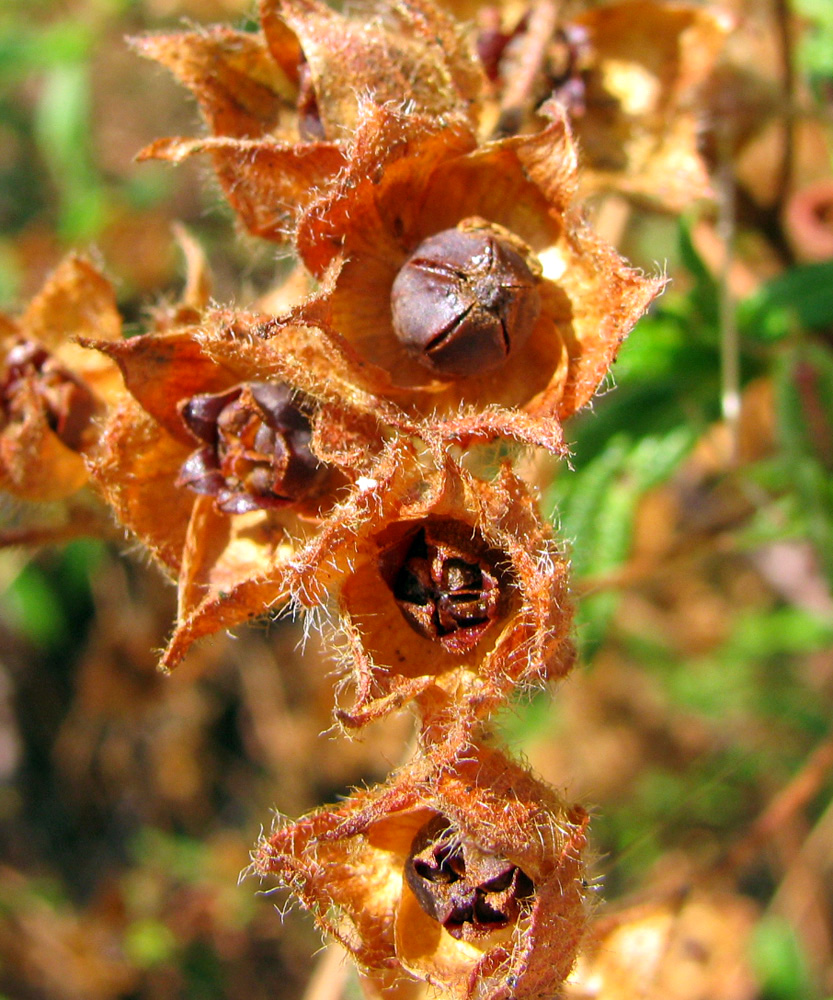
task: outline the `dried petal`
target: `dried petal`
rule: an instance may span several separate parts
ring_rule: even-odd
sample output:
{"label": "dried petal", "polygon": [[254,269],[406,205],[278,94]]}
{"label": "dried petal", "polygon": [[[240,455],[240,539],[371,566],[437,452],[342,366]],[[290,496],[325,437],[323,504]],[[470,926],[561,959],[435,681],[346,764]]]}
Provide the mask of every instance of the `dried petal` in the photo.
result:
{"label": "dried petal", "polygon": [[133,48],[142,55],[166,66],[180,82],[192,91],[213,134],[236,138],[275,136],[293,102],[297,84],[273,59],[262,35],[216,26],[198,32],[152,35],[132,39]]}

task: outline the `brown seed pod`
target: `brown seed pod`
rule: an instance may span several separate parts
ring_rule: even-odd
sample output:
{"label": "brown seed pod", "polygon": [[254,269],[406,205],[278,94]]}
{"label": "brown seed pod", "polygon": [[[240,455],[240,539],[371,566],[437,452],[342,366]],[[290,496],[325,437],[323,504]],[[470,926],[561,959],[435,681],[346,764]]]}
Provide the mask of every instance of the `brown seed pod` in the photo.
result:
{"label": "brown seed pod", "polygon": [[554,792],[501,752],[474,744],[462,758],[417,758],[378,787],[356,792],[343,803],[282,826],[260,844],[253,857],[253,870],[262,877],[275,876],[313,913],[320,928],[338,939],[382,992],[406,976],[431,984],[451,1000],[523,1000],[554,995],[572,967],[586,922],[581,876],[587,814],[579,807],[566,805]]}
{"label": "brown seed pod", "polygon": [[198,395],[180,403],[180,410],[184,424],[205,445],[191,454],[182,466],[177,482],[199,493],[213,496],[219,510],[235,513],[286,506],[308,497],[325,482],[328,470],[310,450],[311,423],[289,386],[280,382],[247,382],[220,393]]}
{"label": "brown seed pod", "polygon": [[82,448],[84,434],[89,427],[91,419],[99,405],[90,389],[36,341],[21,339],[12,345],[5,358],[5,373],[0,382],[0,413],[7,419],[14,419],[21,409],[24,384],[28,383],[41,404],[48,423],[57,436],[70,450],[78,451]]}
{"label": "brown seed pod", "polygon": [[459,940],[476,941],[516,921],[534,895],[534,883],[517,865],[483,850],[475,841],[461,833],[445,816],[438,814],[417,831],[405,867],[405,879],[423,910],[446,929],[451,936]]}
{"label": "brown seed pod", "polygon": [[17,321],[0,316],[0,486],[19,498],[32,501],[62,501],[77,491],[89,480],[84,458],[97,447],[98,427],[95,420],[123,391],[118,369],[110,360],[73,342],[78,338],[92,336],[112,342],[121,336],[121,323],[112,286],[89,262],[73,254],[63,261]]}
{"label": "brown seed pod", "polygon": [[483,634],[505,609],[509,580],[496,568],[502,554],[472,536],[471,526],[462,522],[446,521],[429,521],[414,530],[380,556],[380,572],[391,591],[406,622],[421,636],[440,642],[448,652],[464,653],[476,646]]}
{"label": "brown seed pod", "polygon": [[317,537],[292,561],[291,586],[297,603],[317,615],[326,607],[334,614],[334,646],[344,654],[345,679],[353,682],[353,705],[338,710],[337,717],[347,727],[358,728],[414,699],[431,722],[432,736],[452,742],[451,729],[459,736],[490,712],[514,689],[565,675],[572,665],[574,652],[570,636],[572,612],[567,592],[567,566],[525,485],[506,466],[488,483],[469,475],[447,455],[418,455],[410,443],[397,439],[365,474],[342,505],[334,508]]}
{"label": "brown seed pod", "polygon": [[541,307],[536,277],[519,250],[494,227],[465,228],[465,222],[453,229],[445,230],[425,239],[401,268],[392,285],[391,298],[393,333],[418,361],[439,375],[461,377],[481,374],[499,367],[531,335]]}

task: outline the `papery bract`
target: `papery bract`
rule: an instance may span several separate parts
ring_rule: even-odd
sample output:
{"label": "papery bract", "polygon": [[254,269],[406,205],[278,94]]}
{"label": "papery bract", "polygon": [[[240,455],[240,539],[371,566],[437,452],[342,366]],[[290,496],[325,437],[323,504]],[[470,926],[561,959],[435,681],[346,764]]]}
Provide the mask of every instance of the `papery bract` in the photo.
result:
{"label": "papery bract", "polygon": [[272,239],[287,240],[298,211],[336,179],[349,160],[349,140],[362,101],[400,103],[404,93],[422,112],[439,116],[454,112],[473,118],[483,83],[482,72],[462,30],[429,0],[404,0],[394,6],[371,2],[357,13],[337,12],[317,0],[261,0],[262,32],[238,32],[226,28],[137,38],[133,42],[137,51],[166,65],[197,97],[211,134],[203,139],[159,139],[140,156],[178,161],[195,153],[209,153],[227,197],[250,232]]}
{"label": "papery bract", "polygon": [[[687,3],[640,0],[602,4],[576,14],[563,11],[556,2],[546,1],[521,5],[507,3],[479,10],[478,49],[493,87],[481,120],[481,134],[506,135],[537,130],[534,113],[548,99],[558,100],[568,114],[583,156],[582,195],[601,190],[622,192],[669,211],[679,211],[697,199],[714,195],[698,143],[709,112],[703,108],[702,86],[713,71],[732,25],[729,13]],[[461,5],[450,0],[448,6],[457,11]]]}

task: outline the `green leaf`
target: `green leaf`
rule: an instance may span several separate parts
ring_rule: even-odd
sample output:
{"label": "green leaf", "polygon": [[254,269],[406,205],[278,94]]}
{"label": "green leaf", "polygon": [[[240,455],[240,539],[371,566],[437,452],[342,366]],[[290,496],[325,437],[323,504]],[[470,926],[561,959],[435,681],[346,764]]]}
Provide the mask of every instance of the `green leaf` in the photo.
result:
{"label": "green leaf", "polygon": [[58,648],[69,642],[70,626],[59,596],[46,573],[34,563],[25,566],[8,590],[6,608],[15,626],[35,645],[42,648]]}
{"label": "green leaf", "polygon": [[680,220],[679,243],[681,260],[695,281],[691,296],[704,322],[716,332],[719,324],[719,290],[714,278],[697,251],[692,238],[690,221],[683,216]]}
{"label": "green leaf", "polygon": [[151,968],[169,961],[176,952],[177,942],[174,934],[162,921],[151,919],[144,919],[132,922],[126,929],[124,936],[124,948],[127,956],[132,963],[143,969]]}
{"label": "green leaf", "polygon": [[762,919],[755,929],[751,944],[751,959],[761,984],[761,995],[767,1000],[796,1000],[813,994],[806,960],[795,932],[787,921],[777,916],[767,916]]}
{"label": "green leaf", "polygon": [[741,330],[747,336],[768,342],[784,338],[797,328],[822,329],[833,323],[833,260],[796,266],[764,284],[756,293],[741,304],[738,310],[738,319]]}
{"label": "green leaf", "polygon": [[0,83],[8,85],[24,79],[33,73],[69,64],[79,64],[88,57],[94,42],[94,35],[90,28],[78,19],[64,20],[52,25],[26,29],[18,18],[0,25]]}
{"label": "green leaf", "polygon": [[[624,563],[630,551],[636,510],[640,496],[672,475],[693,444],[696,437],[688,427],[677,427],[666,434],[642,437],[633,442],[622,432],[609,440],[607,448],[580,472],[561,477],[555,485],[561,531],[572,544],[573,570],[577,577],[601,575],[616,569]],[[602,593],[589,595],[581,602],[578,618],[579,637],[583,644],[583,652],[589,657],[604,637],[620,597],[615,591],[607,590]]]}
{"label": "green leaf", "polygon": [[791,489],[799,499],[808,537],[812,541],[827,577],[833,587],[833,464],[833,357],[827,349],[818,345],[802,345],[786,355],[776,370],[776,408],[782,455],[789,477]]}
{"label": "green leaf", "polygon": [[60,227],[65,238],[75,240],[90,238],[98,232],[103,221],[104,193],[94,167],[90,144],[90,92],[88,66],[74,65],[61,65],[47,73],[35,118],[35,133],[39,147],[61,196],[61,214]]}

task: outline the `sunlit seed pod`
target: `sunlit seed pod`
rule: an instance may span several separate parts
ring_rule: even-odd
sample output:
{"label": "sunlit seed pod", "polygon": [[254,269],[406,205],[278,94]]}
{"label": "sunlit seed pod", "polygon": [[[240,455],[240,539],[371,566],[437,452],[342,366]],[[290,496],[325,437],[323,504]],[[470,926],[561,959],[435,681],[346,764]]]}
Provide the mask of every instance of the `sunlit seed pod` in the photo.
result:
{"label": "sunlit seed pod", "polygon": [[313,913],[318,926],[341,943],[376,987],[371,995],[385,997],[399,995],[392,987],[422,981],[447,1000],[533,1000],[560,995],[559,987],[572,968],[586,928],[582,855],[586,846],[587,812],[570,804],[505,754],[475,742],[460,756],[437,755],[438,747],[413,759],[381,785],[356,791],[335,807],[319,809],[295,822],[282,824],[260,843],[253,856],[253,871],[276,880]]}
{"label": "sunlit seed pod", "polygon": [[454,522],[428,521],[381,556],[380,570],[394,597],[405,620],[422,637],[439,641],[450,652],[463,653],[475,647],[488,627],[498,619],[506,585],[496,567],[499,554],[472,536],[471,526]]}
{"label": "sunlit seed pod", "polygon": [[537,279],[519,250],[506,238],[488,228],[468,229],[455,228],[442,231],[424,239],[400,270],[393,283],[391,295],[393,327],[396,337],[421,364],[440,375],[460,378],[479,375],[500,367],[512,352],[524,344],[531,334],[541,308]]}
{"label": "sunlit seed pod", "polygon": [[483,850],[477,843],[460,832],[445,816],[438,814],[416,833],[405,868],[405,879],[423,910],[445,928],[451,936],[459,940],[476,941],[515,922],[523,911],[529,907],[534,891],[532,880],[516,864]]}

